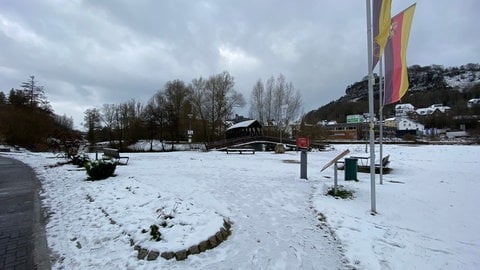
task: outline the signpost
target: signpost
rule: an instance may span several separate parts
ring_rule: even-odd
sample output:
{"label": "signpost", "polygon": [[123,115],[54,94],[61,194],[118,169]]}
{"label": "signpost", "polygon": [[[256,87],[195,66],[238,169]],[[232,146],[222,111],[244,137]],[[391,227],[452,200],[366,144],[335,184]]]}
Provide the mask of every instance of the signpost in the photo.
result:
{"label": "signpost", "polygon": [[350,153],[349,149],[347,149],[338,155],[333,159],[322,167],[321,172],[325,170],[325,169],[329,167],[340,159],[347,155],[349,153]]}
{"label": "signpost", "polygon": [[327,168],[334,164],[334,194],[338,193],[337,192],[337,185],[338,181],[337,176],[337,168],[338,170],[337,164],[338,160],[339,160],[351,152],[347,149],[338,155],[333,159],[322,167],[321,172],[325,170]]}
{"label": "signpost", "polygon": [[297,147],[301,149],[301,159],[300,178],[303,179],[308,179],[307,176],[307,153],[309,146],[309,139],[305,137],[299,137],[296,139],[296,143]]}

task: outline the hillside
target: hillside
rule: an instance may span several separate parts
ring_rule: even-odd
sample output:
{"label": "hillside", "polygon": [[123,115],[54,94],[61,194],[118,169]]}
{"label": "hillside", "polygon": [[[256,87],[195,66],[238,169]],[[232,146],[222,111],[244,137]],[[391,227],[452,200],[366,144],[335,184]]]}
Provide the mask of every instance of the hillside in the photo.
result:
{"label": "hillside", "polygon": [[[480,64],[468,64],[457,67],[453,67],[445,68],[439,65],[424,66],[414,65],[408,68],[410,87],[407,93],[399,103],[410,103],[416,107],[427,107],[433,104],[442,104],[451,107],[454,114],[464,114],[467,108],[466,103],[470,98],[480,98]],[[305,121],[312,124],[324,120],[341,122],[345,122],[346,115],[355,114],[362,114],[368,112],[368,82],[366,76],[360,81],[348,86],[345,90],[345,95],[315,110],[308,112],[305,116]],[[375,74],[374,94],[375,98],[375,111],[378,112],[378,86],[379,76]],[[393,116],[394,112],[394,104],[385,106],[384,111],[385,117]]]}

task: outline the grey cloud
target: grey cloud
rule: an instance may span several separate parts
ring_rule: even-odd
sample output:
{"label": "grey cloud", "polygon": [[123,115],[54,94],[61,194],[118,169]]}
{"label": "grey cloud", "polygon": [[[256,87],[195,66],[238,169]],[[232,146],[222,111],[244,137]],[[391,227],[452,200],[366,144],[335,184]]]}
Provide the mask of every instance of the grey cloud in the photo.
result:
{"label": "grey cloud", "polygon": [[[252,85],[259,79],[265,80],[282,72],[301,92],[305,101],[305,111],[309,111],[343,95],[346,87],[364,76],[367,72],[365,2],[348,0],[332,1],[209,1],[148,1],[109,1],[79,0],[73,1],[41,0],[35,1],[4,1],[0,4],[0,40],[2,47],[0,54],[0,90],[5,91],[17,86],[32,73],[44,84],[56,112],[74,116],[77,126],[83,120],[82,110],[91,106],[100,106],[105,103],[118,103],[133,98],[145,101],[169,80],[181,79],[188,83],[192,78],[205,77],[227,70],[235,77],[237,89],[249,100]],[[439,64],[447,66],[479,61],[479,32],[476,21],[479,6],[475,0],[450,1],[446,0],[419,0],[410,37],[408,64]],[[414,2],[394,1],[392,14],[401,10]]]}

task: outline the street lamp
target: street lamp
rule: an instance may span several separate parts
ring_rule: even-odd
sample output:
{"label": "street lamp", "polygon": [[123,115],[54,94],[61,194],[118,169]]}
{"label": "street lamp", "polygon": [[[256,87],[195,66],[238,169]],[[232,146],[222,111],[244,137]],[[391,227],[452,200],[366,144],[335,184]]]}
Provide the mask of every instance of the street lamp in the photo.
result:
{"label": "street lamp", "polygon": [[187,116],[189,117],[189,130],[187,131],[188,139],[190,150],[192,149],[191,143],[192,143],[193,130],[192,129],[191,124],[191,120],[193,116],[192,112],[191,114],[190,112]]}
{"label": "street lamp", "polygon": [[[286,115],[287,110],[288,106],[287,104],[282,104],[280,108],[280,121],[279,125],[280,129],[280,143],[282,143],[282,135],[283,125],[283,121],[285,121]],[[286,126],[285,127],[286,129]]]}

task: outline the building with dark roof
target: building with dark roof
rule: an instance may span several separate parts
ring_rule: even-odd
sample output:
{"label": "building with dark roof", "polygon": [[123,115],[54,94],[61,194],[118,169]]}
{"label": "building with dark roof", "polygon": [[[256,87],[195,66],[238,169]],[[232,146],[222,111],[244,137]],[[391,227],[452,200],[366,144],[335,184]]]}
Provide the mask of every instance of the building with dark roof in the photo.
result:
{"label": "building with dark roof", "polygon": [[230,127],[226,130],[226,138],[228,139],[240,137],[251,136],[261,136],[262,134],[262,125],[256,120],[246,120],[248,121],[243,121],[235,124]]}

